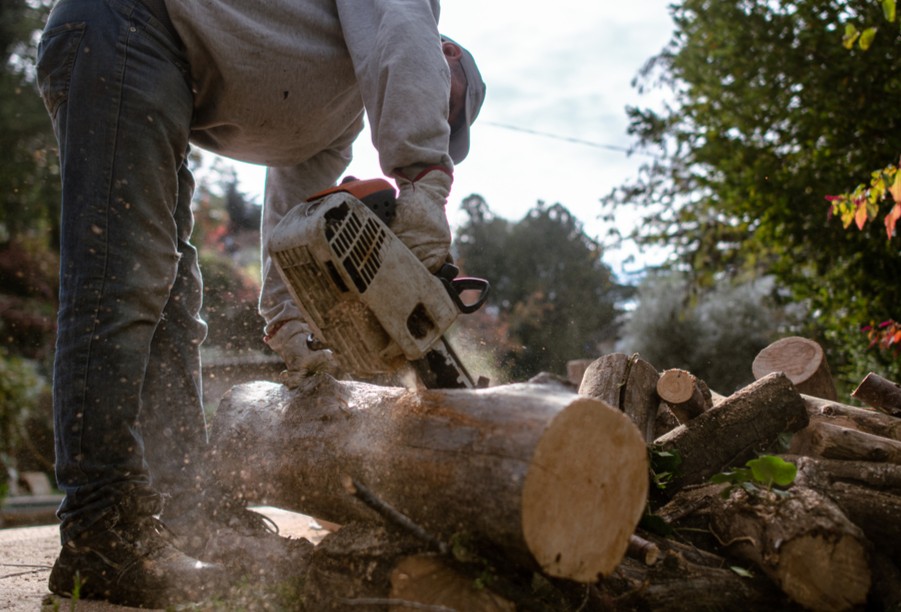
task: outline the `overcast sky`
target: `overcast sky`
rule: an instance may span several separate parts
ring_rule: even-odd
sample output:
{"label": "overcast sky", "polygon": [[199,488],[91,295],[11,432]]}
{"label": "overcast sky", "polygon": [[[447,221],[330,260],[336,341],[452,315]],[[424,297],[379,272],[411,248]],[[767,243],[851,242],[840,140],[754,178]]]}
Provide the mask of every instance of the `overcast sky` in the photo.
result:
{"label": "overcast sky", "polygon": [[[597,218],[600,211],[598,200],[626,180],[635,177],[642,158],[615,149],[629,147],[625,106],[652,104],[650,99],[639,96],[630,83],[643,64],[669,42],[673,24],[666,6],[671,0],[635,0],[627,2],[564,0],[542,3],[526,3],[510,0],[446,0],[442,3],[441,30],[473,52],[487,85],[487,97],[472,134],[470,156],[457,167],[447,210],[453,226],[465,219],[458,207],[463,199],[474,192],[483,196],[495,214],[516,222],[539,200],[565,205],[584,225],[588,235],[602,239],[607,229]],[[350,174],[368,178],[382,175],[366,130],[356,144]],[[240,190],[257,197],[262,193],[263,169],[239,165]],[[634,249],[608,253],[604,259],[619,274],[636,270],[639,263],[623,264]],[[599,146],[580,144],[567,139],[592,142]],[[528,132],[553,134],[554,138]]]}

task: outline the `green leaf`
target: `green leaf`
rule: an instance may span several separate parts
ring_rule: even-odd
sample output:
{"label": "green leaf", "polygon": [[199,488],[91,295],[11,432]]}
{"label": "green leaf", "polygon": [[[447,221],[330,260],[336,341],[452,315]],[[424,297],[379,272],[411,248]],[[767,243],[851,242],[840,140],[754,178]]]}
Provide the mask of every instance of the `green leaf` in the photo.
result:
{"label": "green leaf", "polygon": [[793,483],[797,473],[797,467],[793,464],[784,460],[779,457],[770,455],[765,455],[747,462],[755,481],[768,485],[774,484],[784,487]]}
{"label": "green leaf", "polygon": [[895,21],[896,15],[896,0],[882,0],[882,4],[884,15],[886,20],[892,23]]}
{"label": "green leaf", "polygon": [[845,32],[842,39],[842,43],[845,48],[849,50],[851,49],[857,40],[860,35],[860,33],[857,29],[853,24],[846,24],[845,28]]}
{"label": "green leaf", "polygon": [[877,28],[871,27],[863,31],[860,36],[859,45],[860,48],[865,51],[869,49],[877,32]]}
{"label": "green leaf", "polygon": [[729,569],[738,575],[742,577],[749,578],[753,578],[753,574],[748,570],[744,568],[737,566],[730,566]]}

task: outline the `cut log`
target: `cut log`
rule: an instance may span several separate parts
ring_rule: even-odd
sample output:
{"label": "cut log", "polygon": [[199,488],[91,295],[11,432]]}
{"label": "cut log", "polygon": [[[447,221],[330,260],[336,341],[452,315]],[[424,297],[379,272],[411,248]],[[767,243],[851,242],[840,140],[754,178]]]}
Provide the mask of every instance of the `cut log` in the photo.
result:
{"label": "cut log", "polygon": [[716,502],[711,510],[711,526],[718,538],[729,551],[753,563],[774,580],[792,600],[809,609],[821,611],[853,609],[865,603],[871,585],[870,554],[869,544],[862,531],[845,516],[837,505],[828,498],[811,489],[794,486],[784,498],[769,494],[750,495],[742,488],[735,488],[729,498],[712,497]]}
{"label": "cut log", "polygon": [[832,400],[837,400],[837,394],[824,352],[818,343],[802,337],[787,337],[774,342],[759,352],[752,364],[752,371],[756,380],[775,372],[783,372],[801,393]]}
{"label": "cut log", "polygon": [[594,360],[590,359],[579,359],[577,360],[572,360],[567,362],[567,380],[578,388],[581,384],[586,370]]}
{"label": "cut log", "polygon": [[901,419],[883,413],[872,409],[855,407],[802,394],[811,422],[820,421],[855,429],[868,433],[898,441],[901,441]]}
{"label": "cut log", "polygon": [[654,565],[660,558],[661,551],[657,545],[634,533],[630,538],[629,545],[627,552],[628,556],[641,561],[647,565]]}
{"label": "cut log", "polygon": [[701,483],[727,468],[740,465],[760,454],[773,448],[780,434],[799,430],[807,425],[808,417],[806,407],[800,395],[786,376],[781,373],[772,373],[739,390],[706,412],[657,439],[654,444],[659,450],[677,453],[681,459],[678,471],[664,490],[668,496],[686,485]]}
{"label": "cut log", "polygon": [[852,393],[851,396],[879,410],[895,416],[901,416],[901,386],[876,374],[870,372]]}
{"label": "cut log", "polygon": [[901,523],[896,518],[901,515],[901,465],[888,463],[821,459],[810,457],[789,457],[785,457],[797,465],[798,471],[795,482],[800,485],[817,490],[832,499],[854,523],[860,527],[877,548],[890,555],[896,555],[901,548]]}
{"label": "cut log", "polygon": [[789,449],[790,454],[805,455],[833,459],[875,461],[901,464],[901,442],[850,428],[819,420],[815,420],[793,436]]}
{"label": "cut log", "polygon": [[715,567],[698,564],[684,558],[681,554],[667,551],[659,562],[652,566],[648,566],[638,560],[627,557],[612,576],[605,578],[598,587],[608,604],[602,607],[584,609],[599,610],[638,610],[660,612],[683,612],[690,610],[789,610],[787,598],[769,579],[757,572],[751,578],[741,576],[725,564]]}
{"label": "cut log", "polygon": [[656,385],[659,375],[655,368],[636,354],[631,356],[620,353],[612,353],[599,358],[589,365],[584,374],[579,390],[579,394],[602,401],[624,412],[635,423],[647,443],[653,440],[656,415],[659,399],[656,392]]}
{"label": "cut log", "polygon": [[712,407],[712,398],[710,390],[704,382],[699,380],[689,372],[681,369],[669,369],[661,373],[656,385],[657,393],[660,399],[666,403],[682,424]]}
{"label": "cut log", "polygon": [[512,561],[541,569],[551,576],[589,583],[613,570],[625,554],[629,539],[645,508],[648,480],[646,444],[626,415],[600,401],[568,392],[556,385],[519,384],[475,390],[417,391],[338,381],[322,375],[293,391],[277,384],[259,382],[235,387],[224,397],[213,420],[211,442],[218,481],[238,496],[342,524],[355,520],[382,521],[382,517],[345,491],[341,479],[363,483],[374,495],[445,543],[463,532],[504,552]]}
{"label": "cut log", "polygon": [[669,406],[665,402],[661,402],[658,407],[654,427],[654,440],[677,428],[681,423]]}

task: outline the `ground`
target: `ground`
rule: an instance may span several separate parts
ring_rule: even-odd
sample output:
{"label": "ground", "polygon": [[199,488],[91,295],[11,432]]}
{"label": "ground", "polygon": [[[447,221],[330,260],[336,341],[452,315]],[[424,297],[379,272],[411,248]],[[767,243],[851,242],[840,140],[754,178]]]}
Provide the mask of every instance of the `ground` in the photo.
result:
{"label": "ground", "polygon": [[[47,582],[52,565],[58,552],[59,542],[57,525],[46,525],[0,530],[0,581],[0,610],[12,612],[35,612],[41,610],[44,597],[48,595]],[[328,533],[316,521],[307,516],[269,507],[257,508],[276,522],[281,534],[293,537],[305,537],[316,544]],[[80,601],[77,608],[80,612],[101,612],[132,609],[105,603]],[[60,600],[59,610],[69,610],[68,600]]]}

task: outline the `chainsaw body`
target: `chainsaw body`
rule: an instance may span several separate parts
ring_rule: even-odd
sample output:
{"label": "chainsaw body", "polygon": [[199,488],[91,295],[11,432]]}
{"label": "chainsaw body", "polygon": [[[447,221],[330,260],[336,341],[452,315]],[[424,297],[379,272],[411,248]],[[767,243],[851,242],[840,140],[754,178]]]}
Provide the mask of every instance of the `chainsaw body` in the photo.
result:
{"label": "chainsaw body", "polygon": [[[474,383],[443,337],[461,312],[470,312],[482,305],[489,285],[480,279],[452,279],[432,274],[392,232],[379,216],[350,191],[333,190],[292,209],[276,227],[270,241],[270,255],[319,344],[329,348],[342,368],[354,375],[365,376],[396,372],[407,363],[412,363],[427,387],[474,387]],[[480,289],[478,304],[463,304],[459,294],[466,289]]]}

